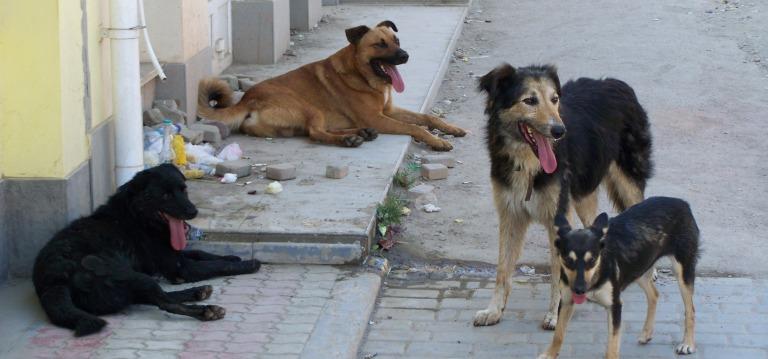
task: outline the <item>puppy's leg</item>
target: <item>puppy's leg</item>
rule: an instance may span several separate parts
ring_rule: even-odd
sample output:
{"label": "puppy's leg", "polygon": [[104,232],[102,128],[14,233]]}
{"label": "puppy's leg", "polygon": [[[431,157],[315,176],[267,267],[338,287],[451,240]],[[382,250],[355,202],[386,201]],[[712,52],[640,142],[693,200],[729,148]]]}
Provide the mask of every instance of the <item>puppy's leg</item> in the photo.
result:
{"label": "puppy's leg", "polygon": [[222,260],[227,261],[238,262],[242,260],[240,257],[232,255],[222,256],[210,253],[200,250],[185,250],[180,253],[185,257],[194,260]]}
{"label": "puppy's leg", "polygon": [[128,279],[127,284],[132,290],[138,304],[150,304],[155,305],[165,311],[176,314],[188,316],[204,321],[217,320],[223,318],[226,312],[224,308],[213,305],[188,305],[179,303],[176,299],[182,295],[175,291],[174,298],[164,291],[154,279],[142,273],[132,273]]}
{"label": "puppy's leg", "polygon": [[253,273],[259,270],[261,264],[257,259],[247,260],[239,262],[222,261],[218,260],[210,261],[203,261],[183,260],[178,271],[178,276],[186,282],[194,282],[221,276],[226,276]]}
{"label": "puppy's leg", "polygon": [[417,140],[425,143],[436,151],[450,151],[453,147],[449,142],[435,136],[425,129],[416,125],[405,123],[394,119],[383,114],[364,114],[359,116],[366,126],[377,129],[380,133],[391,134],[409,135]]}
{"label": "puppy's leg", "polygon": [[437,129],[447,134],[453,135],[457,137],[462,137],[466,135],[466,131],[456,126],[450,125],[439,118],[431,115],[418,113],[397,107],[393,106],[392,105],[388,112],[386,109],[384,114],[402,122],[422,126],[426,126],[430,129]]}
{"label": "puppy's leg", "polygon": [[545,353],[542,354],[537,358],[542,359],[556,359],[559,353],[564,339],[568,324],[574,311],[574,306],[572,300],[570,288],[563,288],[562,285],[560,289],[561,295],[561,301],[559,307],[558,317],[553,340]]}
{"label": "puppy's leg", "polygon": [[546,330],[551,330],[555,329],[558,319],[557,312],[561,297],[560,286],[560,263],[558,251],[554,243],[557,238],[556,228],[553,225],[547,226],[549,240],[550,264],[550,270],[551,276],[550,280],[551,284],[551,294],[549,310],[546,315],[542,323],[542,328]]}
{"label": "puppy's leg", "polygon": [[512,276],[515,268],[515,264],[522,251],[526,231],[530,222],[529,216],[521,212],[513,213],[509,207],[512,203],[507,202],[504,190],[494,183],[494,197],[499,217],[499,252],[495,290],[487,309],[481,310],[475,314],[473,322],[475,326],[483,326],[496,324],[500,321],[509,294]]}
{"label": "puppy's leg", "polygon": [[694,275],[691,266],[686,267],[680,262],[673,259],[674,268],[680,290],[685,308],[684,333],[683,342],[676,347],[676,354],[690,354],[696,352],[694,337],[695,315],[695,308],[693,302],[694,285],[693,281]]}
{"label": "puppy's leg", "polygon": [[212,286],[208,285],[200,286],[177,291],[167,292],[168,297],[174,302],[179,303],[199,301],[209,299],[213,291]]}
{"label": "puppy's leg", "polygon": [[654,329],[655,316],[659,293],[654,283],[653,276],[653,270],[651,269],[640,278],[637,281],[638,285],[642,288],[645,293],[647,301],[647,311],[645,323],[641,334],[637,341],[641,344],[646,344],[651,341]]}
{"label": "puppy's leg", "polygon": [[608,326],[609,336],[606,353],[606,359],[618,359],[619,357],[621,338],[621,317],[622,305],[620,300],[615,300],[613,304],[608,309]]}

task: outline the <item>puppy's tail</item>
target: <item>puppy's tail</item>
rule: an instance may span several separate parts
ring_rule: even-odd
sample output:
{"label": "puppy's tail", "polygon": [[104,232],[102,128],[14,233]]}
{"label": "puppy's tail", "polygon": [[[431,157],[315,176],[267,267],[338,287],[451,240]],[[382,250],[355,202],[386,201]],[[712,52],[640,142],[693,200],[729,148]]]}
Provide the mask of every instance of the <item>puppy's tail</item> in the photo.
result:
{"label": "puppy's tail", "polygon": [[75,331],[75,336],[83,336],[99,332],[108,322],[96,316],[86,312],[76,307],[72,301],[70,290],[67,286],[60,285],[52,287],[48,289],[40,295],[40,301],[44,310],[53,324],[70,329]]}
{"label": "puppy's tail", "polygon": [[229,128],[234,130],[238,129],[249,113],[249,109],[245,105],[237,104],[233,104],[233,91],[225,81],[217,78],[207,78],[200,81],[198,92],[198,115],[203,118],[211,120],[216,120],[225,123]]}

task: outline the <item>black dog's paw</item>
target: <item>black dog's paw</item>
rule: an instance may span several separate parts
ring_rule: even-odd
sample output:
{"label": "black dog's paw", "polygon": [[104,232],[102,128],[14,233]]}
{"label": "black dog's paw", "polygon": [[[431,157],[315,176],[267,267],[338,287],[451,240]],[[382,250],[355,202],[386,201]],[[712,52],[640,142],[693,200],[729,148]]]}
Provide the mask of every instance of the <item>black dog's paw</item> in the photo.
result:
{"label": "black dog's paw", "polygon": [[74,335],[77,337],[93,334],[99,332],[103,327],[107,325],[107,321],[97,317],[92,318],[82,319],[76,323]]}
{"label": "black dog's paw", "polygon": [[359,147],[364,142],[364,138],[360,136],[354,135],[350,136],[348,136],[344,137],[342,141],[342,145],[346,147]]}
{"label": "black dog's paw", "polygon": [[208,285],[204,285],[196,288],[197,290],[195,294],[195,298],[199,301],[205,300],[211,297],[213,290],[212,286]]}
{"label": "black dog's paw", "polygon": [[214,305],[206,305],[201,317],[199,319],[203,321],[209,321],[218,320],[224,318],[226,314],[226,309],[222,307]]}
{"label": "black dog's paw", "polygon": [[363,128],[358,131],[358,135],[364,139],[366,141],[371,141],[377,138],[378,136],[378,131],[372,128]]}
{"label": "black dog's paw", "polygon": [[255,259],[251,260],[245,261],[248,265],[248,269],[250,270],[250,274],[251,273],[257,272],[260,268],[261,266],[261,262],[259,260]]}
{"label": "black dog's paw", "polygon": [[231,255],[227,255],[222,257],[223,260],[231,262],[238,262],[243,261],[241,260],[243,259],[238,256]]}

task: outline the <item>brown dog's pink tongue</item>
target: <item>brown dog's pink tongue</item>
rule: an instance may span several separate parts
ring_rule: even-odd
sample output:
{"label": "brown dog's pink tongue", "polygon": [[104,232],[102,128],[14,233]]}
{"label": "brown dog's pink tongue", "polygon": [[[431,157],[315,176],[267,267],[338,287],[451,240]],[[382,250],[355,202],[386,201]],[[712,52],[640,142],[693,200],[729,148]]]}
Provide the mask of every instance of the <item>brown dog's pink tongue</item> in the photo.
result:
{"label": "brown dog's pink tongue", "polygon": [[576,304],[583,304],[586,300],[586,295],[584,294],[579,295],[574,293],[572,293],[573,302]]}
{"label": "brown dog's pink tongue", "polygon": [[541,165],[544,171],[549,174],[553,173],[557,167],[557,160],[553,150],[551,141],[536,131],[532,131],[535,139],[538,151],[538,157]]}
{"label": "brown dog's pink tongue", "polygon": [[175,250],[179,251],[185,248],[187,243],[186,230],[184,221],[170,216],[166,214],[163,214],[164,218],[167,220],[170,232],[170,239],[171,245]]}
{"label": "brown dog's pink tongue", "polygon": [[392,65],[385,65],[384,68],[386,73],[390,76],[394,90],[399,93],[401,93],[404,91],[405,87],[403,80],[396,66]]}

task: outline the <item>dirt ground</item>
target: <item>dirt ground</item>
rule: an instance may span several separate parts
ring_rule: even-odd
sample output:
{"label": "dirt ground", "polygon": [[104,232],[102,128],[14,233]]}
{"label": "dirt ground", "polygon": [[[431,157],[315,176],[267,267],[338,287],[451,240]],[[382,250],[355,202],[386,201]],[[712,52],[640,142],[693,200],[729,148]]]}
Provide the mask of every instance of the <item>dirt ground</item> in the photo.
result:
{"label": "dirt ground", "polygon": [[[759,157],[768,150],[764,135],[768,103],[764,97],[768,92],[768,3],[759,1],[683,0],[672,3],[661,0],[636,2],[594,1],[566,2],[558,1],[474,0],[435,106],[448,120],[474,132],[469,137],[453,139],[456,148],[451,154],[462,163],[451,169],[448,180],[432,181],[441,212],[427,213],[417,209],[408,217],[403,242],[387,255],[396,262],[439,262],[446,261],[495,263],[497,258],[497,219],[491,196],[488,157],[484,141],[483,96],[476,91],[476,79],[504,61],[519,66],[535,63],[554,63],[559,67],[561,80],[579,77],[616,77],[632,85],[651,118],[654,143],[655,176],[651,179],[646,194],[680,197],[690,201],[702,232],[703,252],[699,268],[700,273],[760,276],[768,275],[768,263],[762,259],[768,248],[764,234],[768,228],[766,205],[768,198],[768,165]],[[532,226],[526,238],[526,247],[520,262],[543,268],[548,258],[547,239],[541,226]],[[412,153],[425,154],[429,152],[419,145],[412,145]],[[600,210],[611,208],[602,194]]]}

